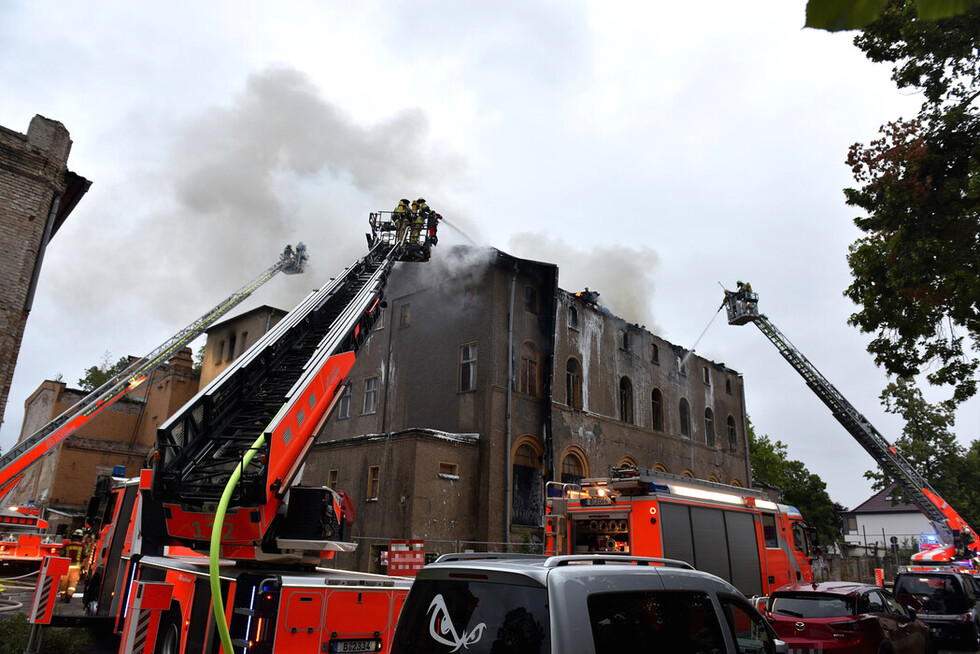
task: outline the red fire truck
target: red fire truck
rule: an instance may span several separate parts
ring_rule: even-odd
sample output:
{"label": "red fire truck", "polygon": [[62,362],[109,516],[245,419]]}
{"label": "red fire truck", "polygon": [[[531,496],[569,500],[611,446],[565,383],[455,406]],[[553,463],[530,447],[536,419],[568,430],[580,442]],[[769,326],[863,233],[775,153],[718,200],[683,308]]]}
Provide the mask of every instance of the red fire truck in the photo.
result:
{"label": "red fire truck", "polygon": [[546,554],[619,553],[625,555],[679,559],[727,580],[748,596],[768,594],[770,590],[790,582],[812,581],[811,556],[815,555],[810,544],[809,530],[800,512],[791,506],[770,501],[757,491],[635,467],[612,468],[609,477],[584,479],[578,484],[550,484],[547,511],[545,519]]}
{"label": "red fire truck", "polygon": [[[342,391],[357,354],[379,316],[388,274],[396,261],[428,261],[431,246],[425,229],[415,240],[399,240],[390,214],[372,214],[369,253],[305,299],[158,429],[154,467],[135,479],[104,487],[89,506],[90,525],[99,529],[100,537],[84,599],[88,614],[111,623],[125,651],[137,633],[162,653],[291,654],[330,652],[385,652],[410,581],[318,567],[338,551],[349,551],[354,506],[343,492],[302,479],[302,463]],[[148,611],[140,601],[141,588],[170,598]]]}

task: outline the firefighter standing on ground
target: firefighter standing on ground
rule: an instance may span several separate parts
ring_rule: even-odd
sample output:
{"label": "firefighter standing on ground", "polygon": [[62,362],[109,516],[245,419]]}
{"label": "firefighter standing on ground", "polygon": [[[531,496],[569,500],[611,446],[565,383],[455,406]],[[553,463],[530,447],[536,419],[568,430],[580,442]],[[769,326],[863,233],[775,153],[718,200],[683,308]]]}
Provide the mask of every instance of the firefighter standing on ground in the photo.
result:
{"label": "firefighter standing on ground", "polygon": [[64,544],[62,550],[62,555],[70,560],[69,565],[68,573],[62,577],[60,588],[60,593],[64,602],[69,602],[75,591],[79,580],[84,552],[83,533],[82,529],[76,529],[73,533],[71,539]]}

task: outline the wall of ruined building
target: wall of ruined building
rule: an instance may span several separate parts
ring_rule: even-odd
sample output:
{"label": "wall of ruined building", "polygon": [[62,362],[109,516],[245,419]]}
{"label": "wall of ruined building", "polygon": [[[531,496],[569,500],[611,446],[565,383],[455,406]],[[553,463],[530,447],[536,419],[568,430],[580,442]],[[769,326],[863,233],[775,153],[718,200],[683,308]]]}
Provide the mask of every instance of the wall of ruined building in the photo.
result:
{"label": "wall of ruined building", "polygon": [[[190,350],[186,347],[167,364],[154,371],[146,381],[106,408],[59,444],[54,451],[26,471],[24,478],[7,497],[12,503],[22,505],[30,501],[47,503],[53,506],[83,510],[92,494],[97,477],[104,471],[118,465],[124,466],[126,476],[136,476],[154,447],[156,427],[197,392],[197,379],[193,373]],[[24,425],[19,441],[28,438],[87,396],[87,391],[67,387],[64,383],[47,380],[26,400]]]}
{"label": "wall of ruined building", "polygon": [[26,136],[0,126],[0,422],[4,413],[28,314],[25,304],[48,217],[54,198],[65,190],[66,165],[71,146],[68,132],[60,123],[37,116],[31,122]]}
{"label": "wall of ruined building", "polygon": [[285,311],[271,307],[263,306],[221,322],[208,328],[201,369],[201,379],[200,386],[203,388],[282,319],[286,315]]}
{"label": "wall of ruined building", "polygon": [[[744,486],[748,484],[743,408],[744,379],[735,370],[693,354],[687,357],[682,372],[678,365],[686,353],[674,345],[636,325],[628,324],[594,305],[590,305],[568,293],[560,293],[556,368],[562,379],[556,383],[555,410],[556,459],[573,447],[587,456],[587,475],[605,476],[610,468],[628,459],[643,467],[664,467],[668,472]],[[569,358],[579,362],[582,372],[582,408],[568,407],[564,375]],[[620,381],[627,377],[632,388],[633,424],[622,420],[620,402]],[[663,428],[655,430],[652,401],[654,388],[661,392]],[[682,435],[680,419],[680,400],[688,401],[690,436]],[[726,424],[731,416],[737,430],[733,449]],[[706,434],[706,408],[712,412],[713,439]],[[577,311],[578,325],[570,328],[567,316],[571,307]]]}
{"label": "wall of ruined building", "polygon": [[[336,567],[384,572],[376,566],[377,546],[386,546],[390,539],[424,539],[429,550],[454,551],[460,534],[472,534],[476,529],[476,492],[480,469],[479,449],[476,437],[457,437],[427,433],[400,433],[389,437],[371,436],[317,443],[304,472],[303,483],[312,485],[325,484],[331,479],[331,470],[336,471],[336,487],[351,496],[358,508],[352,534],[358,547],[355,553],[337,555]],[[368,475],[371,466],[378,466],[380,473],[376,497],[368,497]],[[440,474],[440,463],[455,466],[456,475]]]}
{"label": "wall of ruined building", "polygon": [[[466,507],[468,521],[455,524],[455,539],[486,542],[521,541],[529,527],[508,524],[507,489],[512,475],[506,464],[521,438],[532,440],[538,449],[545,450],[544,424],[552,420],[555,477],[560,479],[563,454],[574,448],[585,457],[589,472],[600,475],[627,456],[649,468],[658,463],[677,474],[689,471],[699,477],[746,484],[744,439],[733,452],[728,449],[723,423],[730,413],[742,430],[742,379],[736,372],[696,356],[687,361],[688,376],[678,375],[671,343],[635,327],[635,352],[622,351],[616,344],[623,321],[594,310],[587,330],[570,334],[564,317],[569,295],[561,293],[551,305],[547,300],[550,290],[542,287],[554,274],[554,267],[485,254],[446,264],[435,257],[427,264],[400,264],[390,276],[385,316],[364,346],[352,371],[349,416],[336,409],[322,430],[308,466],[322,479],[330,467],[340,469],[340,488],[350,488],[361,515],[360,535],[391,534],[394,524],[405,531],[401,537],[420,532],[418,521],[405,526],[376,504],[366,508],[361,496],[368,462],[356,451],[378,446],[350,440],[362,435],[426,429],[479,434],[477,474],[459,479],[461,485],[472,483],[473,506]],[[508,334],[513,300],[513,375],[519,376],[523,343],[532,343],[538,354],[537,393],[526,393],[508,381]],[[585,409],[573,410],[564,405],[564,364],[571,355],[579,358],[586,368]],[[471,343],[478,344],[476,391],[459,392],[459,347]],[[633,380],[636,424],[628,424],[619,419],[619,378],[625,375]],[[652,428],[649,398],[654,384],[663,392],[667,423],[661,432]],[[421,462],[419,458],[399,456],[384,459],[383,473],[399,478]],[[682,438],[675,407],[681,395],[690,402],[692,438]],[[708,406],[715,414],[716,446],[704,443],[703,414]],[[364,414],[365,382],[378,379],[377,409]],[[327,445],[340,439],[352,451],[340,459]],[[660,346],[661,364],[655,365],[644,354],[655,341]],[[553,374],[553,403],[546,402],[542,391],[548,374]],[[525,301],[528,285],[536,290],[540,303],[529,307]],[[703,367],[709,368],[709,385],[701,378]],[[540,461],[543,475],[547,456]],[[400,496],[383,500],[398,502]]]}

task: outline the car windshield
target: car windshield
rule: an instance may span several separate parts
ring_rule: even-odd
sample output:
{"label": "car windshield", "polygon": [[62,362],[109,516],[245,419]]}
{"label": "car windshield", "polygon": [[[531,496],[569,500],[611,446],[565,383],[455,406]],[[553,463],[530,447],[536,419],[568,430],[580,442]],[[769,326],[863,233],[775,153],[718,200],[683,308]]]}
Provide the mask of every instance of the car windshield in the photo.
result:
{"label": "car windshield", "polygon": [[967,609],[965,596],[952,575],[915,574],[900,576],[895,587],[895,595],[902,604],[912,606],[923,613],[946,614],[964,613]]}
{"label": "car windshield", "polygon": [[487,654],[501,652],[545,653],[551,651],[546,588],[541,587],[505,584],[471,580],[415,580],[408,596],[398,624],[391,651],[395,654],[441,654],[464,651],[468,654]]}
{"label": "car windshield", "polygon": [[791,593],[789,594],[773,594],[770,603],[770,613],[798,618],[817,618],[836,617],[856,615],[854,598],[845,596],[815,593]]}

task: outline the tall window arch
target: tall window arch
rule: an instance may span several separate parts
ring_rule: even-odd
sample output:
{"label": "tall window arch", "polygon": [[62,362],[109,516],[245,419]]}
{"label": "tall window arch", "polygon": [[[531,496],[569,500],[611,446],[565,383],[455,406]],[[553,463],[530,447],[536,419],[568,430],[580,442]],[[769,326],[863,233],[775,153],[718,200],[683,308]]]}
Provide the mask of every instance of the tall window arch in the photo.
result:
{"label": "tall window arch", "polygon": [[543,450],[541,443],[534,436],[524,435],[517,440],[512,451],[512,523],[519,525],[539,525],[543,509],[543,479],[541,461]]}
{"label": "tall window arch", "polygon": [[659,431],[664,431],[665,419],[664,421],[663,400],[662,393],[658,388],[654,388],[651,395],[652,421],[652,429]]}
{"label": "tall window arch", "polygon": [[730,414],[727,419],[728,444],[730,451],[737,451],[737,446],[738,436],[736,424],[734,419]]}
{"label": "tall window arch", "polygon": [[582,383],[582,368],[578,360],[573,357],[568,359],[566,366],[566,405],[574,409],[583,409]]}
{"label": "tall window arch", "polygon": [[689,404],[685,398],[681,398],[679,402],[679,408],[680,430],[682,435],[687,438],[691,438],[691,425]]}
{"label": "tall window arch", "polygon": [[634,425],[633,396],[633,389],[632,384],[629,378],[624,376],[620,381],[620,419],[624,422]]}
{"label": "tall window arch", "polygon": [[685,469],[681,472],[681,476],[687,478],[692,478],[690,479],[696,478],[696,475],[689,469]]}
{"label": "tall window arch", "polygon": [[571,483],[578,484],[581,480],[589,475],[589,469],[587,457],[581,449],[573,446],[568,449],[562,457],[561,478],[562,483]]}
{"label": "tall window arch", "polygon": [[653,465],[652,469],[657,472],[668,473],[670,472],[668,467],[661,463],[658,462]]}
{"label": "tall window arch", "polygon": [[534,343],[527,341],[522,347],[520,377],[519,382],[519,391],[530,395],[537,396],[538,382],[538,351]]}
{"label": "tall window arch", "polygon": [[706,408],[705,411],[704,421],[705,425],[705,440],[707,445],[714,447],[716,442],[713,413],[710,408]]}
{"label": "tall window arch", "polygon": [[632,456],[626,455],[621,458],[617,464],[617,468],[622,468],[637,467],[638,465],[636,460]]}

